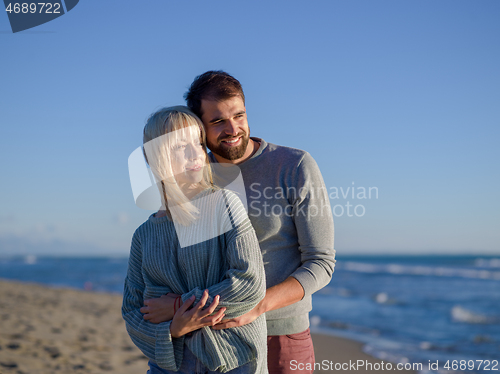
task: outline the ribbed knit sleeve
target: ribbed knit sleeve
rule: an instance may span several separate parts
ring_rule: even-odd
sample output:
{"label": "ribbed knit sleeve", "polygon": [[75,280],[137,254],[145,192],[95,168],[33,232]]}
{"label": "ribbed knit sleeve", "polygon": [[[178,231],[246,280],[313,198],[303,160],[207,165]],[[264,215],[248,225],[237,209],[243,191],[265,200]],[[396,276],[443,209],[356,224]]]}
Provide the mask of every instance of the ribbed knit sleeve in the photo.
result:
{"label": "ribbed knit sleeve", "polygon": [[[227,319],[238,317],[250,311],[264,298],[266,290],[265,281],[265,276],[261,253],[257,238],[242,203],[234,193],[225,190],[221,196],[225,196],[220,206],[224,211],[222,222],[225,243],[227,250],[226,254],[229,268],[225,273],[221,282],[208,287],[209,299],[205,305],[210,305],[216,295],[221,296],[217,310],[223,307],[227,308],[225,314]],[[193,295],[195,295],[197,303],[205,290],[197,287],[182,295],[183,302]],[[197,272],[202,269],[192,269]]]}
{"label": "ribbed knit sleeve", "polygon": [[144,320],[140,309],[143,305],[143,294],[145,286],[142,274],[142,253],[139,229],[133,235],[127,275],[125,282],[122,310],[122,314],[125,321],[127,330],[134,344],[149,358],[156,362],[162,367],[175,371],[179,370],[183,356],[183,351],[184,337],[173,339],[170,334],[170,325],[171,321],[158,324],[154,324]]}
{"label": "ribbed knit sleeve", "polygon": [[293,218],[297,233],[302,265],[290,275],[300,282],[304,290],[305,296],[309,296],[329,283],[334,271],[335,261],[334,238],[334,227],[329,198],[319,169],[314,159],[306,151],[294,174],[295,184],[298,192],[293,205]]}

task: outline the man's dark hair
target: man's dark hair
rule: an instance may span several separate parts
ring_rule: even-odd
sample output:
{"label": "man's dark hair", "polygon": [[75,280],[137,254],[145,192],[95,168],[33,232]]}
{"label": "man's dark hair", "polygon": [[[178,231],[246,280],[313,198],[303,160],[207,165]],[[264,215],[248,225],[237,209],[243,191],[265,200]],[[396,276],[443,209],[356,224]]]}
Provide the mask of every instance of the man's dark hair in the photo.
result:
{"label": "man's dark hair", "polygon": [[235,96],[240,96],[245,104],[245,97],[240,82],[226,72],[220,70],[218,71],[208,71],[196,77],[188,90],[184,95],[187,105],[197,116],[202,117],[201,104],[202,99],[218,101],[223,101],[231,98]]}

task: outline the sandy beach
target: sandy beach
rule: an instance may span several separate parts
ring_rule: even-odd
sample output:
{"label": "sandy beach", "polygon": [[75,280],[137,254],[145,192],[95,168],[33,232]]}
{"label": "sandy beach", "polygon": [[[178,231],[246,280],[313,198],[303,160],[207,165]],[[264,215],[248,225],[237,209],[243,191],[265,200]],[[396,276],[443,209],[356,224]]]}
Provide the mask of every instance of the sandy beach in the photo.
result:
{"label": "sandy beach", "polygon": [[[132,343],[125,329],[125,325],[121,317],[121,295],[81,291],[70,289],[50,288],[35,284],[0,281],[0,373],[31,374],[76,373],[100,373],[145,374],[147,370],[147,359]],[[381,362],[362,352],[362,344],[350,340],[326,335],[314,334],[313,338],[315,346],[316,362],[348,363],[349,361],[364,360],[373,364]],[[329,373],[337,370],[324,370],[325,366],[316,373]],[[357,369],[358,373],[370,373],[371,371]]]}

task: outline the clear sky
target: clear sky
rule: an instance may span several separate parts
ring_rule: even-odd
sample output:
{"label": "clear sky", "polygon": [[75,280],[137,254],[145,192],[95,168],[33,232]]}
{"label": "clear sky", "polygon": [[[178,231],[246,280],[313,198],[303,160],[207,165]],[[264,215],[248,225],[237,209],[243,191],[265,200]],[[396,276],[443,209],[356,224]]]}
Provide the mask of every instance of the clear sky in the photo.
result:
{"label": "clear sky", "polygon": [[[500,253],[500,33],[500,0],[339,1],[217,1],[196,0],[100,1],[83,0],[66,15],[38,27],[12,35],[6,12],[0,13],[0,158],[1,162],[0,207],[0,255],[34,253],[128,255],[132,233],[152,212],[139,209],[134,203],[127,168],[128,155],[141,144],[143,124],[150,113],[163,106],[184,104],[183,95],[196,75],[212,69],[223,69],[238,78],[244,87],[251,134],[269,142],[308,150],[317,161],[333,199],[336,232],[335,245],[338,254],[371,253]],[[358,192],[373,186],[371,199],[358,198]],[[349,217],[346,206],[352,204]]]}

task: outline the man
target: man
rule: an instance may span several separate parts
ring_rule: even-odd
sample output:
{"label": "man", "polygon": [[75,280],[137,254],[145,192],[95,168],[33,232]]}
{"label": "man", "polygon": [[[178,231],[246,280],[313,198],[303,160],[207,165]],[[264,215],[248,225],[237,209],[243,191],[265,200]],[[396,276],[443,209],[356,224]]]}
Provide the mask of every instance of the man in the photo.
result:
{"label": "man", "polygon": [[316,164],[309,154],[299,150],[277,146],[256,138],[251,138],[247,119],[244,94],[240,84],[235,78],[221,71],[209,71],[197,77],[185,96],[189,108],[201,118],[206,130],[208,146],[213,162],[236,164],[240,167],[245,185],[250,219],[258,236],[265,266],[267,286],[266,297],[253,311],[233,320],[226,321],[214,327],[218,329],[244,325],[266,312],[269,351],[268,355],[269,371],[273,373],[284,373],[290,371],[290,360],[307,363],[314,362],[314,353],[309,332],[308,313],[311,309],[311,294],[326,285],[330,280],[334,269],[333,222],[328,198],[322,177]]}
{"label": "man", "polygon": [[[248,207],[248,214],[259,240],[265,266],[267,290],[265,298],[250,312],[236,319],[225,320],[212,328],[221,329],[245,325],[265,312],[268,331],[268,367],[270,373],[294,373],[289,362],[294,359],[297,364],[314,364],[314,351],[310,335],[308,313],[312,309],[311,294],[329,284],[335,265],[333,244],[334,232],[332,215],[328,197],[321,174],[313,158],[306,152],[269,143],[262,139],[251,137],[247,119],[244,94],[240,84],[235,78],[222,71],[208,71],[195,79],[185,96],[189,108],[201,118],[206,130],[207,142],[212,162],[233,164],[240,168],[245,185]],[[160,321],[159,313],[172,318],[170,308],[173,298],[165,295],[161,309],[159,299],[145,301],[144,318],[153,322]]]}

